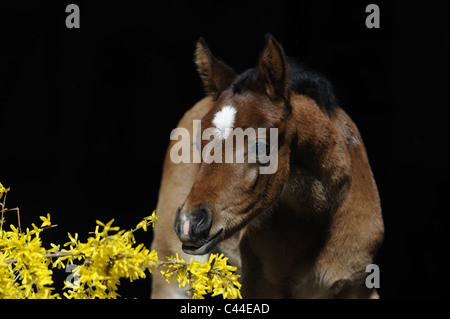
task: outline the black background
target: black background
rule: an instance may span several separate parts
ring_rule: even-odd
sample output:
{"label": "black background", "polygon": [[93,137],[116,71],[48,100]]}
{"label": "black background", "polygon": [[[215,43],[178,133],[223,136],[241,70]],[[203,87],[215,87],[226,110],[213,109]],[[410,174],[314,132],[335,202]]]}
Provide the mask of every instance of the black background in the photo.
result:
{"label": "black background", "polygon": [[[449,283],[448,155],[449,71],[448,2],[429,1],[421,5],[409,2],[377,1],[316,1],[195,2],[181,1],[147,2],[75,1],[70,2],[20,1],[0,4],[0,182],[11,189],[7,202],[8,207],[20,207],[22,225],[40,224],[39,216],[51,212],[52,222],[60,225],[42,234],[46,244],[67,242],[67,232],[78,232],[83,239],[95,228],[95,220],[109,221],[113,217],[121,228],[131,228],[156,208],[162,163],[171,131],[185,111],[204,95],[193,61],[194,42],[202,35],[214,53],[239,72],[254,66],[264,43],[264,34],[270,32],[282,43],[287,54],[299,58],[332,80],[342,106],[357,124],[365,143],[380,193],[386,230],[385,240],[376,260],[381,270],[381,298],[447,298]],[[122,296],[144,298],[150,294],[150,278],[129,284],[123,281]],[[365,25],[365,6],[371,2],[379,5],[381,13],[381,29],[368,29]],[[78,3],[81,13],[81,29],[67,29],[65,8],[68,3]],[[152,234],[142,233],[136,236],[149,247]],[[55,276],[57,288],[66,275],[60,271]],[[15,221],[15,217],[7,216],[9,222]]]}

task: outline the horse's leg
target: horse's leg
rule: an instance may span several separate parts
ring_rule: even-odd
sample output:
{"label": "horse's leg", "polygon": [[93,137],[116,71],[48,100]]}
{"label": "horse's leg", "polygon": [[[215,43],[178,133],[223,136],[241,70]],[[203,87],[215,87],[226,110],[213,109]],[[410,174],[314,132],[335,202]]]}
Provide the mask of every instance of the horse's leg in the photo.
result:
{"label": "horse's leg", "polygon": [[246,236],[243,236],[240,243],[242,270],[242,276],[241,281],[242,285],[241,292],[243,298],[248,299],[263,299],[268,298],[272,299],[283,298],[282,292],[280,291],[278,286],[270,282],[265,276],[262,261],[253,251],[250,246],[251,246]]}

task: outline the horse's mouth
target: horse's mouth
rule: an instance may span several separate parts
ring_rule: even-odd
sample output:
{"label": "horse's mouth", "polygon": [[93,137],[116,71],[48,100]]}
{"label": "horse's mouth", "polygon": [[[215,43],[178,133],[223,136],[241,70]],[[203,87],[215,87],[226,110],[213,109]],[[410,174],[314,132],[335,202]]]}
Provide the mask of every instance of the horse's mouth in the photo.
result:
{"label": "horse's mouth", "polygon": [[220,235],[222,234],[223,230],[224,229],[221,229],[218,231],[208,239],[200,246],[194,246],[182,245],[182,249],[185,253],[193,255],[202,255],[210,252],[211,250],[220,239]]}

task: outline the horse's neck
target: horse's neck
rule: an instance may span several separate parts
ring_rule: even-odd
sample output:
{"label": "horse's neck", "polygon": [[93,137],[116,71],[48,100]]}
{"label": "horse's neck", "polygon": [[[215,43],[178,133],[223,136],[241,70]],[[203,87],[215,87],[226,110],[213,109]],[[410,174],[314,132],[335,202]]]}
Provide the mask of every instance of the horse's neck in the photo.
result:
{"label": "horse's neck", "polygon": [[291,148],[290,173],[285,186],[280,196],[279,200],[295,211],[303,210],[321,213],[333,212],[341,204],[348,192],[351,179],[351,163],[349,154],[345,145],[344,138],[339,130],[333,124],[332,120],[318,108],[310,98],[303,96],[293,96],[291,102],[293,109],[291,127],[293,127]]}

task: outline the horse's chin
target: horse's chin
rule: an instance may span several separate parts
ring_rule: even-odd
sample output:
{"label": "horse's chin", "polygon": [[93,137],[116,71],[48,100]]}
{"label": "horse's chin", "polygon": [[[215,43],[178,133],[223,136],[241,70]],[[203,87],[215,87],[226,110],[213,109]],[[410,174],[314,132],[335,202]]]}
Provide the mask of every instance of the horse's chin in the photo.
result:
{"label": "horse's chin", "polygon": [[215,234],[211,236],[200,246],[194,246],[182,245],[182,250],[186,253],[192,255],[203,255],[209,253],[215,246],[218,242],[222,240],[222,236],[219,236],[223,233],[223,229],[218,230]]}

